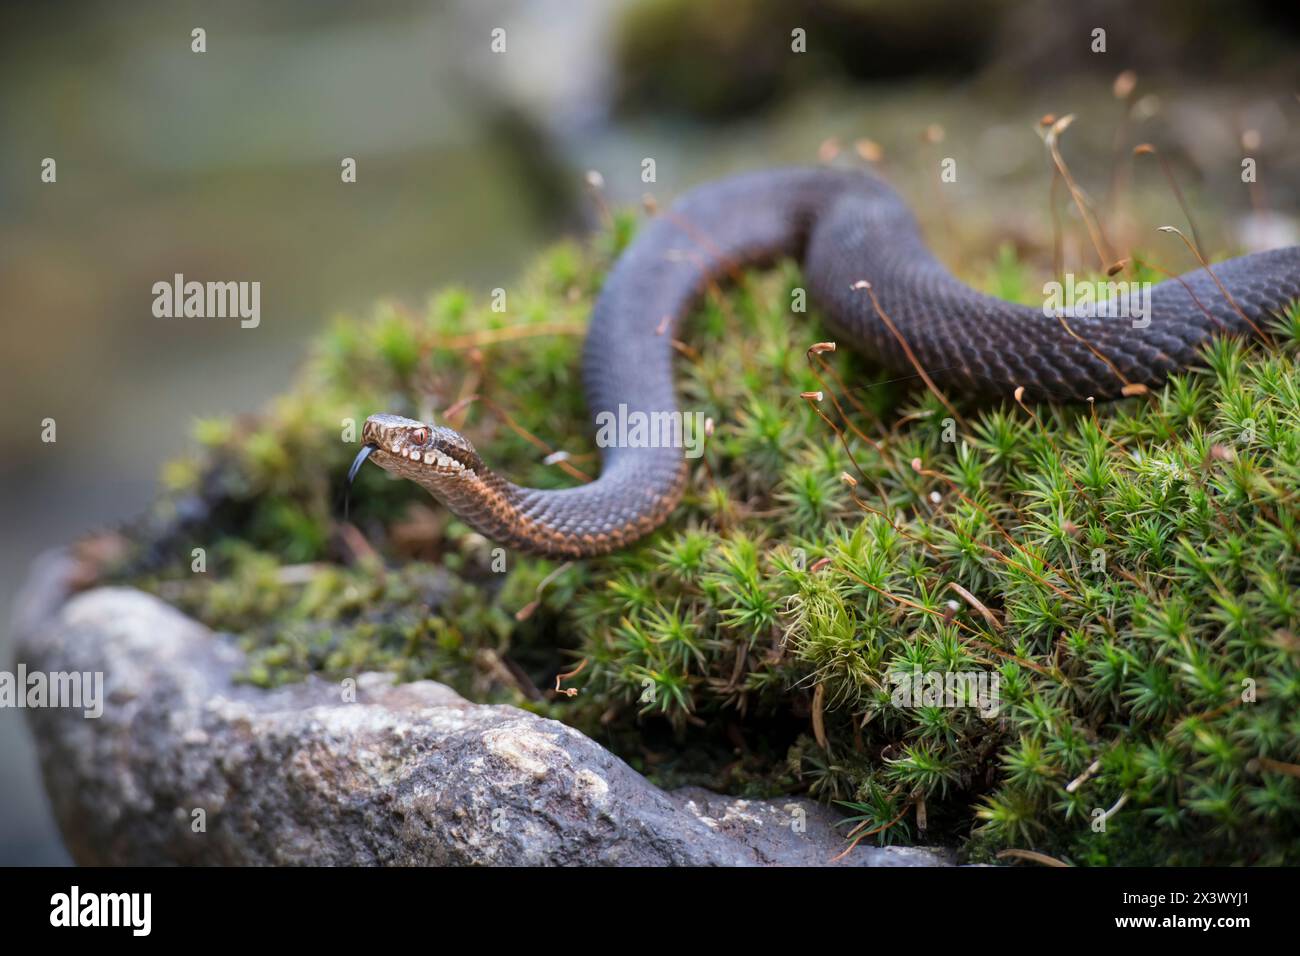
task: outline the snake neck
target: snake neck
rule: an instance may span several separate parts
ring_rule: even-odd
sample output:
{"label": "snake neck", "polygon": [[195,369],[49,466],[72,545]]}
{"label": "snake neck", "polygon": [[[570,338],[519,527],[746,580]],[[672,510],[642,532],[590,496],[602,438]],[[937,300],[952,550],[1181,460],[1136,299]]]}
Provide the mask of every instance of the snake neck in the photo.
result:
{"label": "snake neck", "polygon": [[578,558],[606,553],[627,546],[664,523],[680,499],[687,479],[686,449],[673,440],[637,442],[635,429],[616,429],[617,441],[600,442],[602,422],[635,420],[661,422],[681,415],[673,387],[674,340],[680,323],[708,283],[726,278],[742,268],[788,256],[801,257],[810,226],[827,202],[850,186],[875,188],[875,181],[855,174],[828,170],[790,170],[752,174],[710,184],[686,194],[664,213],[648,220],[612,269],[594,306],[584,347],[583,376],[591,422],[602,457],[600,477],[582,486],[556,491],[519,487],[484,467],[455,480],[421,484],[475,529],[501,544],[552,557]]}
{"label": "snake neck", "polygon": [[666,520],[680,499],[688,475],[684,459],[661,448],[654,455],[625,455],[603,470],[601,477],[590,484],[568,489],[546,490],[518,486],[485,466],[458,476],[421,476],[414,480],[474,529],[498,544],[547,557],[573,559],[608,553],[633,543]]}

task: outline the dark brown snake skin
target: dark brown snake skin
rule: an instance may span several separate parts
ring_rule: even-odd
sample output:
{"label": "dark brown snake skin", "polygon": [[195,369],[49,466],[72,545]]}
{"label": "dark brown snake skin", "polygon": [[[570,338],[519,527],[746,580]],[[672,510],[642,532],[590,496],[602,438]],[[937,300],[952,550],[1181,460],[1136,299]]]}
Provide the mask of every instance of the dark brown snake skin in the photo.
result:
{"label": "dark brown snake skin", "polygon": [[[601,411],[675,411],[672,370],[674,330],[709,280],[726,280],[736,269],[788,256],[800,260],[810,293],[835,329],[838,342],[870,354],[902,376],[916,370],[858,282],[869,281],[883,310],[937,386],[957,393],[1006,398],[1023,385],[1028,400],[1075,401],[1118,397],[1125,383],[1158,386],[1170,372],[1196,364],[1198,346],[1217,331],[1249,335],[1300,294],[1300,246],[1215,263],[1212,269],[1233,303],[1204,268],[1152,287],[1148,326],[1136,329],[1131,318],[1068,316],[1068,329],[1038,308],[1013,304],[975,292],[949,274],[926,248],[908,208],[891,188],[865,172],[813,168],[772,170],[735,176],[694,189],[645,225],[610,273],[593,311],[584,349],[584,379],[593,422]],[[388,414],[368,419],[362,437],[379,466],[420,484],[473,527],[503,545],[550,556],[579,558],[625,547],[666,521],[682,494],[687,471],[681,448],[605,447],[601,476],[589,484],[561,491],[520,488],[489,470],[465,438],[452,430]]]}

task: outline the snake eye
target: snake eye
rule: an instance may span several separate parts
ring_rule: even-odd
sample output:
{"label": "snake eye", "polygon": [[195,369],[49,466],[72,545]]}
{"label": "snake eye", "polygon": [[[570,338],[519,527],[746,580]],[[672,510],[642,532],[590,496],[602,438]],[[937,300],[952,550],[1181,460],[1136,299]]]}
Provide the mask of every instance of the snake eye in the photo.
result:
{"label": "snake eye", "polygon": [[423,445],[428,441],[429,435],[428,429],[422,427],[416,429],[411,432],[410,438],[412,442],[417,445]]}

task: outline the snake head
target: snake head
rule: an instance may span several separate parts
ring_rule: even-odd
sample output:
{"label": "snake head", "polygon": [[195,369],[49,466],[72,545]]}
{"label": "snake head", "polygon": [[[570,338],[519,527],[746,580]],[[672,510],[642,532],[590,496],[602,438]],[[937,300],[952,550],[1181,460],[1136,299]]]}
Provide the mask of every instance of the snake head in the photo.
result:
{"label": "snake head", "polygon": [[469,477],[482,468],[482,462],[470,441],[455,430],[392,414],[377,414],[369,417],[363,425],[362,434],[363,449],[354,462],[349,478],[353,476],[367,456],[389,472],[418,483],[428,488],[459,477]]}

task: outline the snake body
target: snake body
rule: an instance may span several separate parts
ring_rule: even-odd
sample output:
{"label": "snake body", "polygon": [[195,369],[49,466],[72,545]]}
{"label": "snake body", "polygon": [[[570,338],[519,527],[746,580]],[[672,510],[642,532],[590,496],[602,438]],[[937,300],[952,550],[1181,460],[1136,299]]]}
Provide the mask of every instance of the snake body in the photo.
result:
{"label": "snake body", "polygon": [[[697,187],[647,223],[611,270],[593,310],[584,349],[584,382],[594,423],[600,414],[659,413],[677,410],[672,373],[674,332],[707,284],[733,276],[736,270],[791,256],[801,262],[808,289],[842,343],[868,353],[899,374],[914,374],[918,364],[940,388],[964,394],[1006,398],[1022,386],[1032,400],[1069,401],[1117,398],[1126,385],[1158,385],[1171,373],[1197,363],[1197,347],[1215,333],[1253,334],[1300,295],[1300,246],[1235,258],[1153,286],[1145,324],[1126,315],[1118,303],[1064,319],[976,292],[952,276],[929,251],[907,206],[889,186],[863,171],[794,168],[743,174]],[[478,531],[504,545],[548,556],[579,558],[625,547],[663,523],[677,505],[687,476],[681,447],[603,447],[601,475],[589,484],[557,491],[518,487],[487,467],[467,439],[450,429],[393,415],[375,415],[365,423],[356,471],[366,454],[387,470],[418,483]]]}

